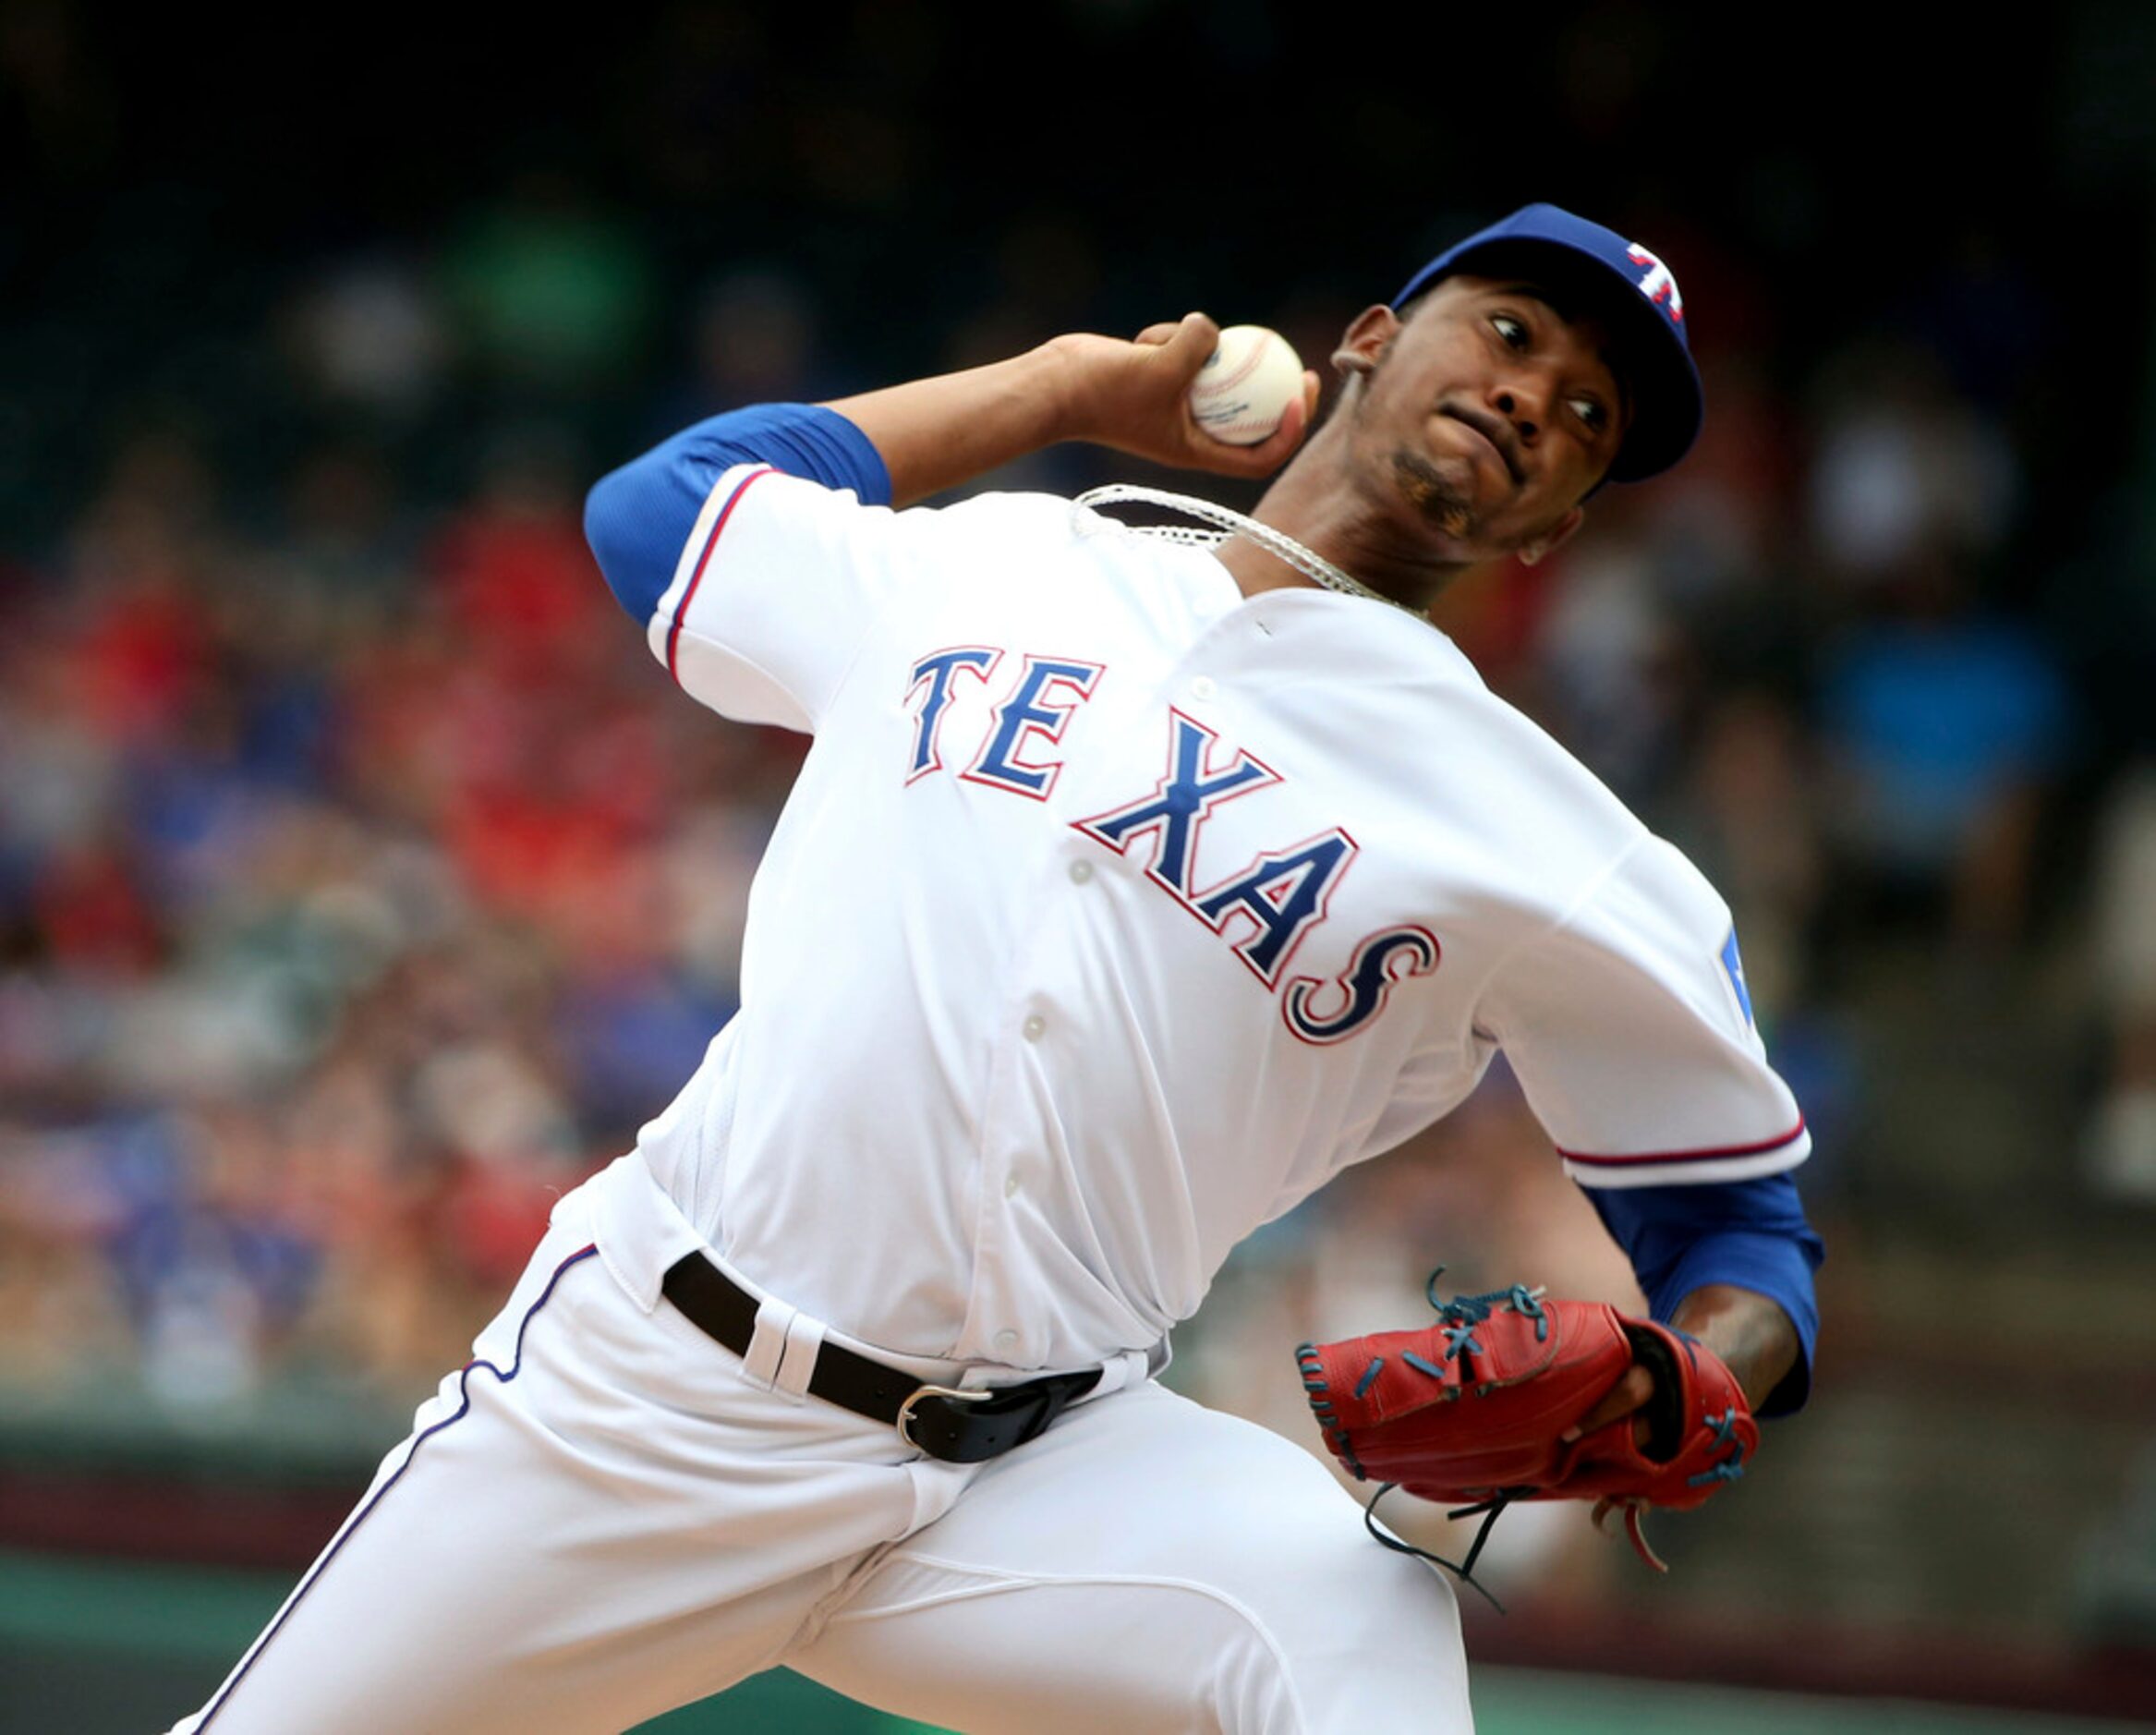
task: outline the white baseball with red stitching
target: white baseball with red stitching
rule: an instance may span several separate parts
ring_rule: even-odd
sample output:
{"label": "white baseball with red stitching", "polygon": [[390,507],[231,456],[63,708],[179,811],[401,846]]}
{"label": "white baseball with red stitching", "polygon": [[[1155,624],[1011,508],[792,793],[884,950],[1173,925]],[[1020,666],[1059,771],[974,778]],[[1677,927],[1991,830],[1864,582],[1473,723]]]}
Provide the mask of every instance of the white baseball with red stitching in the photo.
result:
{"label": "white baseball with red stitching", "polygon": [[1227,328],[1190,389],[1189,398],[1193,419],[1209,437],[1229,444],[1259,444],[1278,428],[1290,404],[1303,392],[1303,366],[1291,346],[1276,332],[1261,326],[1241,325]]}

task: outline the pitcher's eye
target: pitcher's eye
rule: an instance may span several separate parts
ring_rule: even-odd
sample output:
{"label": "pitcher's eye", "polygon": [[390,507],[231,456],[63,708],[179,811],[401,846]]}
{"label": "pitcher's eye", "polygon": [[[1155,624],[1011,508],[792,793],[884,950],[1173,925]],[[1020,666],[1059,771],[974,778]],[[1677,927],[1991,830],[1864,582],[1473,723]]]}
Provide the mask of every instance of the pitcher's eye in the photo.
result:
{"label": "pitcher's eye", "polygon": [[1608,411],[1599,400],[1590,396],[1576,396],[1570,400],[1571,407],[1590,431],[1598,434],[1608,427],[1610,420]]}
{"label": "pitcher's eye", "polygon": [[1491,325],[1507,346],[1516,350],[1524,350],[1528,346],[1530,335],[1526,323],[1513,315],[1499,313],[1491,316]]}

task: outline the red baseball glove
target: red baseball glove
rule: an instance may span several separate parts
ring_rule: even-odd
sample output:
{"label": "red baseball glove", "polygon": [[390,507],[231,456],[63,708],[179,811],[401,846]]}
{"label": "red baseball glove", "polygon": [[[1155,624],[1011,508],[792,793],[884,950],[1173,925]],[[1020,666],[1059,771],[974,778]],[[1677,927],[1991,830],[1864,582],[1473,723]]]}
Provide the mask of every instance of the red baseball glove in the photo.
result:
{"label": "red baseball glove", "polygon": [[[1438,1302],[1436,1324],[1298,1349],[1297,1362],[1327,1446],[1356,1478],[1384,1482],[1371,1506],[1391,1486],[1489,1515],[1459,1571],[1467,1578],[1497,1512],[1513,1499],[1595,1498],[1595,1521],[1620,1508],[1641,1559],[1662,1571],[1639,1525],[1646,1507],[1696,1508],[1738,1476],[1759,1443],[1759,1428],[1727,1365],[1697,1339],[1601,1304],[1545,1299],[1542,1290],[1510,1289]],[[1562,1437],[1590,1413],[1636,1361],[1653,1372],[1655,1393],[1645,1408],[1569,1441]],[[1647,1423],[1645,1444],[1635,1441],[1635,1419]]]}

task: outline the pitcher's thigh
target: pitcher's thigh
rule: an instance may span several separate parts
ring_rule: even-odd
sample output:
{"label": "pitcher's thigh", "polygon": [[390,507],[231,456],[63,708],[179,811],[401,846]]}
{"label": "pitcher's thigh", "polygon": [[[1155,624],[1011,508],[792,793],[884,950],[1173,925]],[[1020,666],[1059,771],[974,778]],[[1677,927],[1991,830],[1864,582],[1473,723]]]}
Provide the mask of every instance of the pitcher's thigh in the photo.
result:
{"label": "pitcher's thigh", "polygon": [[1472,1729],[1457,1608],[1449,1586],[1425,1565],[1386,1551],[1365,1535],[1357,1505],[1311,1455],[1266,1430],[1148,1386],[1074,1410],[1047,1436],[990,1465],[947,1516],[896,1547],[790,1667],[854,1697],[970,1735],[1060,1735],[1101,1729],[1284,1735],[1333,1730],[1462,1733]]}
{"label": "pitcher's thigh", "polygon": [[444,1386],[329,1548],[209,1705],[177,1729],[188,1735],[612,1735],[773,1663],[866,1550],[903,1532],[915,1499],[905,1470],[785,1454],[793,1412],[750,1393],[738,1417],[672,1411],[623,1390],[593,1347],[608,1332],[648,1329],[593,1256],[574,1252],[551,1269],[536,1261],[510,1310],[480,1337],[481,1360]]}

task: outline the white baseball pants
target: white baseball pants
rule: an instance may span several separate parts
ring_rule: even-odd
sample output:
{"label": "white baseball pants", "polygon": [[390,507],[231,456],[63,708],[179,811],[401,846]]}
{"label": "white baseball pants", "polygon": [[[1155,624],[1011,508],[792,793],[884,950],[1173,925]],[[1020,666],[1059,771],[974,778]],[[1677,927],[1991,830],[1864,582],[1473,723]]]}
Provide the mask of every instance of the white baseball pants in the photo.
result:
{"label": "white baseball pants", "polygon": [[569,1195],[503,1313],[478,1336],[472,1365],[445,1380],[331,1545],[211,1702],[172,1735],[563,1735],[619,1731],[781,1663],[866,1703],[973,1735],[1061,1735],[1065,1731],[1471,1731],[1457,1605],[1435,1571],[1370,1542],[1354,1504],[1313,1457],[1254,1425],[1202,1408],[1149,1381],[1073,1407],[1042,1438],[983,1466],[951,1466],[911,1452],[887,1426],[749,1381],[740,1361],[665,1304],[645,1314],[592,1252],[589,1199]]}

